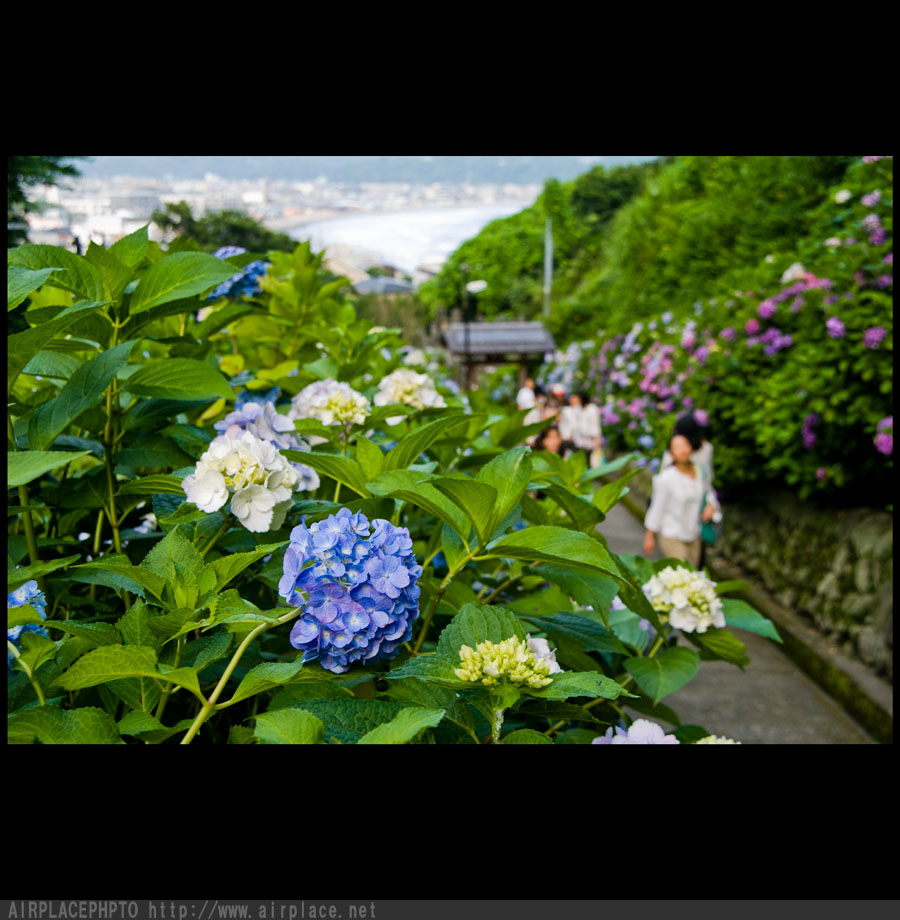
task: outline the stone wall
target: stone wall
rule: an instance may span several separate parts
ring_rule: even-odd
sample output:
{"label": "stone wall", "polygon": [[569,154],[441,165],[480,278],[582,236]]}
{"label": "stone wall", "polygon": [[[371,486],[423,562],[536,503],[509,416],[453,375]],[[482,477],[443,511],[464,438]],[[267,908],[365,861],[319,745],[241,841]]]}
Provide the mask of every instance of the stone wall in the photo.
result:
{"label": "stone wall", "polygon": [[[870,509],[833,510],[801,502],[791,493],[770,491],[755,497],[753,501],[724,504],[722,534],[707,555],[713,566],[719,558],[741,566],[784,607],[811,620],[821,634],[886,679],[892,682],[893,610],[892,567],[892,513]],[[632,498],[639,507],[647,508],[651,486],[650,473],[644,470],[630,482]]]}

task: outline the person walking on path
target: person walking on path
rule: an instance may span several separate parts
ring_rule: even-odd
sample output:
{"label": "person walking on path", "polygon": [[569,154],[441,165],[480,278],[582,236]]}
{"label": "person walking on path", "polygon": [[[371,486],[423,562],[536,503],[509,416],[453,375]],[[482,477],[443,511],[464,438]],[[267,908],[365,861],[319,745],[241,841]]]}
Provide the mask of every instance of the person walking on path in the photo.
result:
{"label": "person walking on path", "polygon": [[[714,488],[713,447],[708,438],[708,416],[703,410],[695,410],[678,417],[673,433],[686,436],[692,447],[691,459],[701,470],[706,477],[710,486]],[[672,465],[673,461],[670,451],[666,449],[661,462],[660,470]],[[698,568],[702,568],[705,564],[707,545],[706,540],[701,540],[700,558]],[[717,505],[716,521],[721,521],[721,510]]]}
{"label": "person walking on path", "polygon": [[644,522],[646,530],[643,546],[646,557],[652,556],[658,536],[660,550],[664,556],[689,561],[695,568],[699,568],[701,552],[701,514],[703,522],[712,520],[718,511],[718,503],[705,469],[692,461],[692,444],[684,435],[677,434],[670,440],[669,451],[673,463],[654,477],[652,498]]}

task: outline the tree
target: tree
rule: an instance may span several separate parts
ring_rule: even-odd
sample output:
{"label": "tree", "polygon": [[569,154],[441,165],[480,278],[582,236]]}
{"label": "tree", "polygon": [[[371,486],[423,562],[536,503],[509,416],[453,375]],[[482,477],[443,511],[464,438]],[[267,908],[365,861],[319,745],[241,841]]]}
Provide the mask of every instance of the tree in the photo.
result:
{"label": "tree", "polygon": [[73,164],[64,161],[90,159],[83,156],[8,156],[8,249],[27,242],[27,231],[26,214],[40,210],[40,204],[27,200],[27,187],[39,185],[57,185],[61,177],[77,177],[81,174]]}
{"label": "tree", "polygon": [[286,234],[271,231],[241,210],[225,210],[208,213],[198,218],[194,218],[189,203],[181,201],[177,203],[167,203],[164,210],[155,210],[151,218],[161,229],[195,240],[202,249],[211,252],[224,246],[232,245],[241,247],[250,252],[265,252],[272,250],[291,252],[295,249],[298,241]]}

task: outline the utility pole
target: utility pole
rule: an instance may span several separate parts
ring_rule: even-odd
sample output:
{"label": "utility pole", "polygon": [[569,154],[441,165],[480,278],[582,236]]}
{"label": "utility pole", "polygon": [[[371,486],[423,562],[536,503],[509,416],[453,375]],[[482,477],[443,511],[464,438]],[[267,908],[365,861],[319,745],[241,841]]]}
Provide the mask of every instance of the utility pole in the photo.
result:
{"label": "utility pole", "polygon": [[550,304],[553,268],[553,249],[552,226],[552,219],[548,214],[545,224],[544,280],[543,293],[543,315],[546,319],[550,314]]}

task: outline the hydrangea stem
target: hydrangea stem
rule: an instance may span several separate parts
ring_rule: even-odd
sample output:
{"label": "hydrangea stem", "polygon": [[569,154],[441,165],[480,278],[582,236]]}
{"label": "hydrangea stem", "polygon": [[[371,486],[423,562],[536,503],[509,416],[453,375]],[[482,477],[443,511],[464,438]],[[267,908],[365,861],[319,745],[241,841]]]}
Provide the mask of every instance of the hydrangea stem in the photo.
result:
{"label": "hydrangea stem", "polygon": [[39,705],[43,707],[46,703],[42,689],[39,683],[28,664],[23,660],[21,660],[21,654],[18,648],[12,642],[8,640],[8,649],[13,655],[15,659],[20,661],[20,665],[34,689],[38,698]]}
{"label": "hydrangea stem", "polygon": [[[23,484],[17,487],[20,505],[25,509],[22,514],[22,518],[30,560],[31,564],[37,564],[40,560],[37,547],[36,538],[32,517],[32,512],[28,509],[29,499],[27,485]],[[7,415],[8,429],[8,440],[11,444],[12,450],[17,452],[17,448],[11,415],[8,409]],[[37,580],[39,587],[43,592],[43,578],[39,576]]]}
{"label": "hydrangea stem", "polygon": [[[241,643],[235,652],[218,683],[208,699],[202,704],[201,709],[180,743],[189,745],[210,714],[218,708],[216,704],[234,670],[244,653],[255,638],[272,627],[286,623],[295,618],[301,613],[301,608],[296,608],[279,618],[275,622],[263,623],[251,631]],[[222,709],[232,703],[221,704]]]}
{"label": "hydrangea stem", "polygon": [[201,552],[201,556],[205,557],[222,535],[227,531],[229,524],[228,518],[226,516],[225,520],[213,537],[208,542]]}

